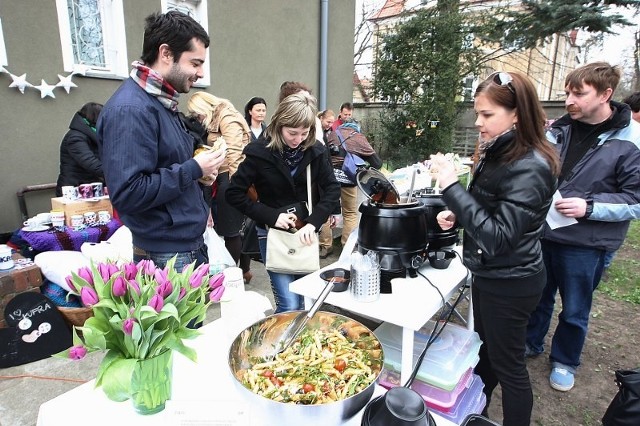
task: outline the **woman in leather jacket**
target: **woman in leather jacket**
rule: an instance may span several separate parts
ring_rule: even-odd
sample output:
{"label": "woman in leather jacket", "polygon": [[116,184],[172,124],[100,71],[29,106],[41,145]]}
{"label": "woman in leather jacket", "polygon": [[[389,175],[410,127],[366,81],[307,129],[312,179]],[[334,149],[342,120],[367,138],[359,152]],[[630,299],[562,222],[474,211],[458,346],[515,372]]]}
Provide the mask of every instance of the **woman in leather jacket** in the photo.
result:
{"label": "woman in leather jacket", "polygon": [[479,130],[479,161],[467,192],[459,183],[453,166],[440,154],[432,156],[443,198],[449,209],[438,214],[438,224],[445,230],[457,224],[464,228],[463,259],[473,276],[472,297],[475,330],[483,341],[480,351],[480,360],[474,371],[483,379],[488,408],[495,387],[500,383],[502,390],[503,426],[529,425],[533,402],[531,386],[525,360],[526,329],[529,317],[537,305],[546,281],[546,275],[539,241],[556,186],[559,166],[557,155],[545,138],[544,129],[545,116],[535,90],[526,76],[518,73],[499,72],[493,74],[479,85],[475,93],[474,106],[477,115],[476,124]]}

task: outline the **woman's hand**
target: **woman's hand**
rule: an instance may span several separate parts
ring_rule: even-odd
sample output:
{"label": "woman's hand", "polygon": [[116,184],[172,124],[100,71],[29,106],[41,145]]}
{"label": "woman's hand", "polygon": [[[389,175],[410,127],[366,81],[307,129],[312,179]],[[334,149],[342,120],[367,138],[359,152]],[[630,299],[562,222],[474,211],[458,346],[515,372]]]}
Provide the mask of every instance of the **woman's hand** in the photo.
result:
{"label": "woman's hand", "polygon": [[290,213],[280,213],[277,220],[274,225],[276,227],[284,230],[288,230],[295,227],[295,222],[297,218],[296,214]]}
{"label": "woman's hand", "polygon": [[301,242],[306,245],[310,245],[314,242],[315,234],[316,229],[314,225],[307,223],[300,229],[296,233],[299,237]]}
{"label": "woman's hand", "polygon": [[437,214],[436,219],[438,224],[442,229],[444,231],[451,229],[455,225],[456,217],[452,211],[448,210],[443,210]]}
{"label": "woman's hand", "polygon": [[432,171],[435,167],[437,174],[436,182],[440,189],[446,188],[450,185],[458,181],[458,177],[456,173],[454,165],[448,160],[446,158],[442,153],[438,153],[438,154],[430,156],[432,164]]}

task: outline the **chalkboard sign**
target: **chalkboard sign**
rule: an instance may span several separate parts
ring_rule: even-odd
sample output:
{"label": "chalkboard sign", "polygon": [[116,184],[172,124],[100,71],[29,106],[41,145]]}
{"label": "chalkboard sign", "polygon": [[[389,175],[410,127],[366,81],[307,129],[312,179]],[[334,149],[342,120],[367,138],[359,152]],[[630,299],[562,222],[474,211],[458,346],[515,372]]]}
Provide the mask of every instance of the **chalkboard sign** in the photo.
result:
{"label": "chalkboard sign", "polygon": [[68,348],[72,345],[72,337],[71,332],[57,308],[50,299],[39,293],[33,292],[26,292],[18,295],[8,302],[5,309],[5,319],[8,327],[0,330],[0,368],[15,366],[43,359]]}

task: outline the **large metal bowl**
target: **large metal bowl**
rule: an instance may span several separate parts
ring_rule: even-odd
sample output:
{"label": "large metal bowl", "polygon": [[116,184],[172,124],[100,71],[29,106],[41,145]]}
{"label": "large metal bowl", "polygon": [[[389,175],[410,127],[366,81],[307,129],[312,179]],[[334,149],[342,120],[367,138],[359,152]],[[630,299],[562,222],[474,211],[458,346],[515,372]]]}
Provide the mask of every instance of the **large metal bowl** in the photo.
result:
{"label": "large metal bowl", "polygon": [[[246,398],[253,410],[261,417],[274,419],[273,424],[284,425],[303,425],[307,424],[328,425],[338,425],[350,418],[357,413],[368,403],[372,396],[379,376],[367,387],[360,392],[346,399],[326,404],[316,405],[306,405],[278,402],[259,395],[244,387],[235,374],[240,370],[250,368],[255,361],[256,357],[260,358],[273,353],[273,349],[279,337],[287,326],[300,311],[294,311],[271,315],[255,323],[244,330],[235,338],[230,348],[228,360],[230,369],[240,393]],[[340,318],[346,321],[352,321],[365,328],[375,341],[379,342],[373,333],[359,322],[345,316],[335,313],[320,311],[309,322],[307,326],[312,327]]]}

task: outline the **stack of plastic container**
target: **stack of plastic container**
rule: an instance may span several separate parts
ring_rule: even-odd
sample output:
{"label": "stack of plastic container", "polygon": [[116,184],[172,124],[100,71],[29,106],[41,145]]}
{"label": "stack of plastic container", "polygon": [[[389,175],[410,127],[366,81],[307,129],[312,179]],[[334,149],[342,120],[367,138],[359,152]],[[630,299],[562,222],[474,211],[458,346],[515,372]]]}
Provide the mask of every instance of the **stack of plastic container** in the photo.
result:
{"label": "stack of plastic container", "polygon": [[[454,324],[447,324],[441,334],[430,346],[413,382],[412,388],[422,395],[429,409],[459,425],[468,414],[481,413],[486,403],[486,398],[482,390],[484,386],[480,378],[472,372],[479,359],[478,355],[481,342],[476,332]],[[402,329],[392,324],[384,323],[373,332],[382,343],[384,351],[384,367],[379,384],[387,388],[404,385],[400,382]],[[435,323],[430,321],[420,330],[414,333],[414,364],[427,343]]]}

